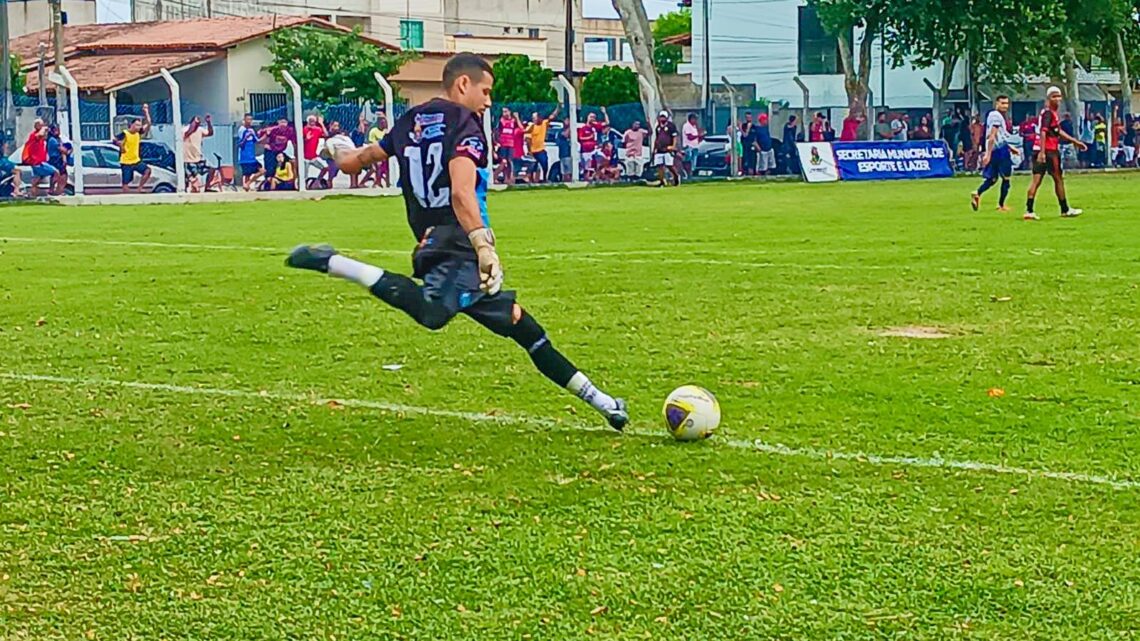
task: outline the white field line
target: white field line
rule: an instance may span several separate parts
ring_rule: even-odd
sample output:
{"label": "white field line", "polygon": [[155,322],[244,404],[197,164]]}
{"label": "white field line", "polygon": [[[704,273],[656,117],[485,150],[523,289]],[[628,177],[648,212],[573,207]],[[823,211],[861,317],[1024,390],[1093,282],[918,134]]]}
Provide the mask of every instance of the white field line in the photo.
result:
{"label": "white field line", "polygon": [[[725,266],[737,268],[855,271],[861,270],[903,272],[912,269],[907,265],[886,265],[780,262],[740,260],[740,256],[779,256],[781,252],[771,252],[763,250],[711,250],[697,250],[712,255],[735,256],[735,258],[703,258],[698,256],[677,258],[667,257],[677,252],[669,250],[646,250],[543,254],[516,253],[510,256],[511,260],[557,261],[566,260],[612,264],[616,266],[627,264],[664,264]],[[0,237],[0,242],[109,246],[217,251],[234,251],[278,254],[284,256],[289,249],[260,246],[254,246],[87,239],[12,237]],[[344,249],[344,254],[398,256],[407,257],[411,255],[410,249]],[[782,252],[786,254],[855,254],[865,250],[847,249],[818,251],[806,249]],[[1067,277],[1099,279],[1130,279],[1126,276],[1098,273],[1065,273]],[[983,269],[940,267],[933,270],[938,272],[968,275],[985,275]],[[963,250],[948,248],[940,251],[959,253]],[[1002,273],[1030,273],[1026,270],[1013,270]],[[634,256],[660,256],[652,258],[638,258]]]}
{"label": "white field line", "polygon": [[[608,428],[592,425],[569,425],[545,418],[522,415],[500,415],[431,408],[363,399],[340,399],[293,393],[241,390],[128,381],[0,372],[0,379],[25,382],[39,382],[91,387],[117,387],[137,390],[192,395],[294,402],[318,405],[338,404],[345,407],[369,409],[406,415],[426,416],[511,425],[528,425],[561,432],[594,431],[612,432]],[[820,460],[841,460],[881,466],[941,469],[1050,479],[1079,484],[1102,485],[1121,490],[1140,490],[1140,480],[1120,479],[1107,475],[1043,470],[974,461],[923,457],[867,454],[765,443],[759,440],[714,439],[710,442],[722,446],[772,455]],[[627,435],[652,438],[665,438],[660,432],[635,429],[626,431]]]}

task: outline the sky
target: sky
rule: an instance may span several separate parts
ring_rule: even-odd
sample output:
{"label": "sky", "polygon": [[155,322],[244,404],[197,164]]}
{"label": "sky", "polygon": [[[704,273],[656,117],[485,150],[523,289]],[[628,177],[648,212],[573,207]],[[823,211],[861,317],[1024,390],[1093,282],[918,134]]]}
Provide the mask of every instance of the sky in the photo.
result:
{"label": "sky", "polygon": [[[128,21],[130,10],[129,0],[96,0],[97,14],[99,22],[109,22]],[[583,11],[585,17],[617,17],[610,0],[584,0]],[[652,19],[663,13],[675,10],[678,5],[678,0],[644,0],[648,16]]]}

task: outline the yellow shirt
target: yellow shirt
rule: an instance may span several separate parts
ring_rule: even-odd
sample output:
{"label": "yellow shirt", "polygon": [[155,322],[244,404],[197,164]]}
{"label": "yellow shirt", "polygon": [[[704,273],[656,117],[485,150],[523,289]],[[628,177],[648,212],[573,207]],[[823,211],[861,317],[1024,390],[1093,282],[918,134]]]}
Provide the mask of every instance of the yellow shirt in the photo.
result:
{"label": "yellow shirt", "polygon": [[369,144],[375,144],[379,142],[383,137],[385,135],[385,131],[377,127],[372,127],[369,132],[368,136],[368,140]]}
{"label": "yellow shirt", "polygon": [[288,161],[278,167],[275,171],[275,177],[278,181],[285,182],[291,182],[294,178],[294,174],[292,164]]}
{"label": "yellow shirt", "polygon": [[120,165],[134,165],[141,162],[140,153],[140,147],[141,133],[132,133],[130,130],[124,130],[119,137],[121,145]]}
{"label": "yellow shirt", "polygon": [[527,131],[530,137],[529,142],[529,149],[532,154],[545,151],[546,137],[549,124],[549,120],[543,120],[539,123],[528,124]]}

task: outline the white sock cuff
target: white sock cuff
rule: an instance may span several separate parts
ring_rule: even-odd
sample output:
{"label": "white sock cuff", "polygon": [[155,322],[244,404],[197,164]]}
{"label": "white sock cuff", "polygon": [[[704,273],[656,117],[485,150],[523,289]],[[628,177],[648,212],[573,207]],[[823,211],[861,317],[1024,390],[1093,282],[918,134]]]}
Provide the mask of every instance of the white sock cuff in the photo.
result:
{"label": "white sock cuff", "polygon": [[384,271],[380,268],[337,254],[329,258],[328,271],[329,275],[353,281],[367,288],[371,288],[382,276]]}

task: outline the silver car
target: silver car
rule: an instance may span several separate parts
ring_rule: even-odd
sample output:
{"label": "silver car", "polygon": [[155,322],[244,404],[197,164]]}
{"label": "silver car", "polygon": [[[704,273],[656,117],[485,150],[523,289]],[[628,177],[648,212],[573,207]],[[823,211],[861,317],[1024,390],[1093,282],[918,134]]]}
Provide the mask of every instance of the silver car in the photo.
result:
{"label": "silver car", "polygon": [[[86,143],[82,145],[82,162],[84,169],[84,194],[91,195],[122,193],[122,175],[119,161],[120,151],[115,145],[108,143]],[[152,165],[150,178],[142,191],[152,193],[175,193],[177,182],[175,172]],[[22,183],[27,187],[31,185],[32,173],[30,166],[20,164],[23,151],[22,146],[8,157],[12,162],[17,164]],[[69,195],[74,194],[74,160],[69,167],[69,180],[65,191]],[[133,178],[131,190],[134,191],[137,178]]]}

